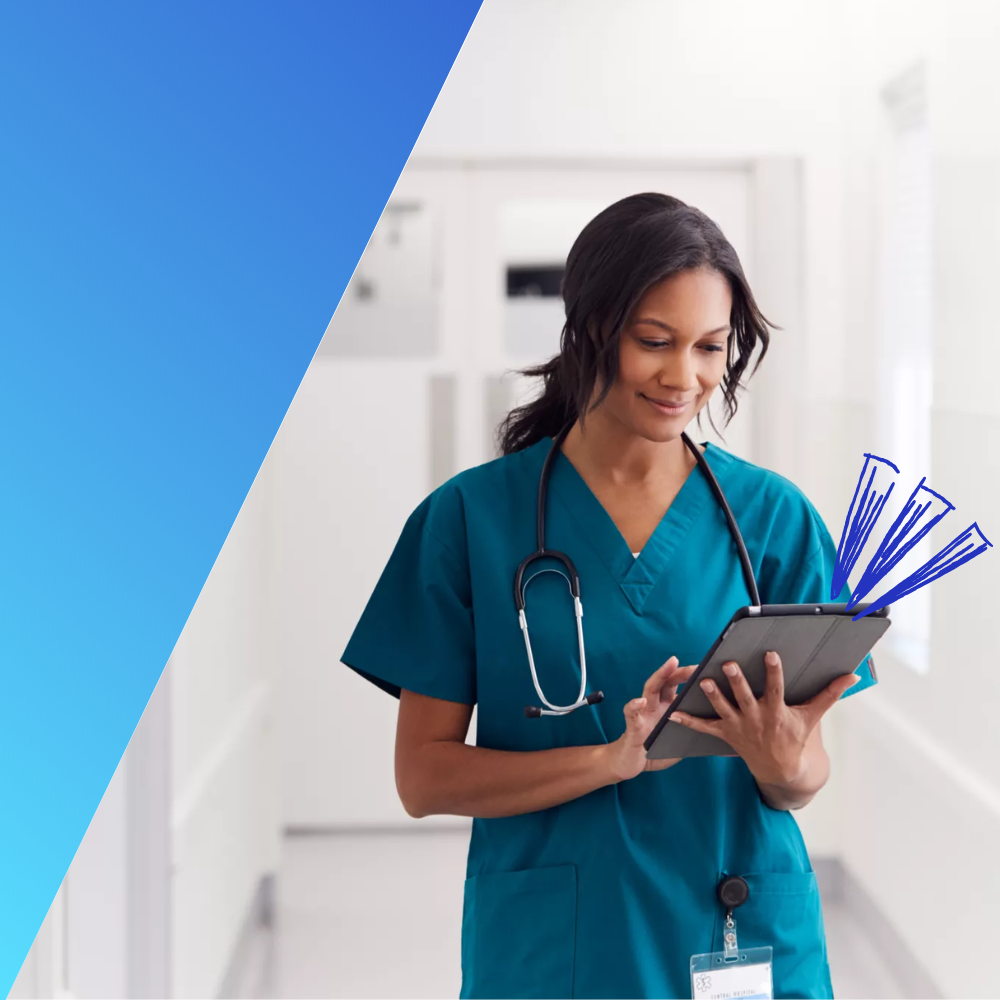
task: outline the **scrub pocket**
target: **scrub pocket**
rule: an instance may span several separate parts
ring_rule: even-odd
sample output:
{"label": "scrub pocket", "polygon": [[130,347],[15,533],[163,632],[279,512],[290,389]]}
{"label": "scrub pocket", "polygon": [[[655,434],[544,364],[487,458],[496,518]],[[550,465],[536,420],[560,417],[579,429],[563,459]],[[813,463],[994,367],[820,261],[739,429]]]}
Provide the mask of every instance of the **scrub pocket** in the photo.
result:
{"label": "scrub pocket", "polygon": [[537,869],[480,875],[465,880],[462,944],[462,998],[570,998],[573,994],[577,892],[576,869],[574,864]]}
{"label": "scrub pocket", "polygon": [[[742,873],[750,888],[749,900],[734,911],[740,948],[747,948],[770,945],[773,949],[773,973],[774,997],[815,998],[832,998],[832,992],[820,898],[815,873]],[[717,934],[718,951],[721,946],[721,929]]]}

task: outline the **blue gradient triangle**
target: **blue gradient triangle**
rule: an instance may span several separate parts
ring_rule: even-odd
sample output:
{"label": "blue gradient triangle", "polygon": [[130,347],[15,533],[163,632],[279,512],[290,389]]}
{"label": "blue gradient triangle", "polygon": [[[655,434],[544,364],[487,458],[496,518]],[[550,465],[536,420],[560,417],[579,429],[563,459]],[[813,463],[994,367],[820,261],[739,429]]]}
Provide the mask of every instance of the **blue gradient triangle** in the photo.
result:
{"label": "blue gradient triangle", "polygon": [[0,556],[0,770],[4,821],[0,826],[0,994],[7,994],[479,7],[479,0],[300,3],[8,4],[0,7]]}

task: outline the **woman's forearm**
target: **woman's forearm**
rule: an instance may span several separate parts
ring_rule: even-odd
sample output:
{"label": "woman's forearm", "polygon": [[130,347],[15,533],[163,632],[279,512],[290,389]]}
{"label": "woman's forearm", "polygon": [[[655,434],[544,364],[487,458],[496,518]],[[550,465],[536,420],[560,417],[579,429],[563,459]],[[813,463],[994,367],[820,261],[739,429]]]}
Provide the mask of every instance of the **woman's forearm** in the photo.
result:
{"label": "woman's forearm", "polygon": [[411,816],[452,815],[486,818],[507,817],[541,810],[562,804],[617,781],[612,768],[609,745],[571,747],[529,752],[504,751],[474,746],[451,740],[440,740],[409,749],[405,762],[397,760],[396,775],[397,788],[404,807]]}
{"label": "woman's forearm", "polygon": [[803,757],[803,765],[800,773],[794,777],[782,782],[763,782],[758,779],[758,786],[765,802],[772,808],[780,810],[792,810],[801,808],[808,804],[827,782],[830,772],[829,758],[821,742],[817,740],[807,744]]}
{"label": "woman's forearm", "polygon": [[473,706],[402,690],[396,736],[395,767],[397,789],[406,812],[415,817],[444,814],[486,818],[507,817],[544,810],[577,799],[602,787],[633,778],[645,770],[660,770],[678,763],[674,760],[648,761],[644,744],[676,693],[676,687],[690,676],[696,666],[679,667],[674,656],[648,678],[641,696],[624,705],[625,732],[613,743],[521,752],[468,745],[466,741]]}

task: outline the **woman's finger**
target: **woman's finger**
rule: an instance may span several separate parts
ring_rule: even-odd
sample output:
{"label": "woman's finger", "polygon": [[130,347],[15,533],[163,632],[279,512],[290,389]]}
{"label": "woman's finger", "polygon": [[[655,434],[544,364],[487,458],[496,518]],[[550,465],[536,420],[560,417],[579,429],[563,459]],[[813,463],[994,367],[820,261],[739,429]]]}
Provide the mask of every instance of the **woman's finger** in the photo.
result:
{"label": "woman's finger", "polygon": [[679,661],[676,656],[672,656],[656,671],[649,677],[644,686],[643,697],[647,699],[651,708],[658,708],[660,692],[669,677],[675,671]]}
{"label": "woman's finger", "polygon": [[623,711],[626,723],[626,731],[629,732],[639,730],[641,726],[641,715],[647,703],[647,699],[643,697],[630,700],[624,707]]}
{"label": "woman's finger", "polygon": [[624,712],[627,721],[638,720],[641,713],[647,702],[646,697],[641,697],[630,700],[624,707]]}
{"label": "woman's finger", "polygon": [[697,669],[699,665],[689,665],[682,667],[678,667],[670,674],[668,679],[670,684],[678,685],[687,681]]}
{"label": "woman's finger", "polygon": [[784,684],[783,669],[780,657],[775,651],[769,651],[765,654],[766,686],[764,700],[771,710],[780,709],[784,703]]}
{"label": "woman's finger", "polygon": [[840,698],[846,691],[860,681],[860,676],[852,673],[835,679],[827,687],[812,698],[797,707],[805,713],[811,724],[818,722],[822,717]]}
{"label": "woman's finger", "polygon": [[722,722],[730,722],[736,720],[739,714],[714,682],[710,680],[701,681],[700,686]]}
{"label": "woman's finger", "polygon": [[669,716],[669,721],[678,723],[694,731],[723,738],[721,734],[722,723],[718,720],[711,720],[703,719],[681,712],[675,712]]}
{"label": "woman's finger", "polygon": [[671,674],[667,678],[661,690],[661,697],[671,700],[675,697],[678,687],[689,680],[696,669],[698,665],[689,665],[691,666],[679,667]]}
{"label": "woman's finger", "polygon": [[669,758],[667,759],[660,759],[648,760],[646,764],[645,770],[650,771],[656,771],[665,769],[671,767],[680,762],[681,758]]}
{"label": "woman's finger", "polygon": [[741,711],[750,718],[756,717],[759,711],[758,703],[742,671],[737,663],[731,661],[724,664],[722,669],[729,681],[738,705]]}

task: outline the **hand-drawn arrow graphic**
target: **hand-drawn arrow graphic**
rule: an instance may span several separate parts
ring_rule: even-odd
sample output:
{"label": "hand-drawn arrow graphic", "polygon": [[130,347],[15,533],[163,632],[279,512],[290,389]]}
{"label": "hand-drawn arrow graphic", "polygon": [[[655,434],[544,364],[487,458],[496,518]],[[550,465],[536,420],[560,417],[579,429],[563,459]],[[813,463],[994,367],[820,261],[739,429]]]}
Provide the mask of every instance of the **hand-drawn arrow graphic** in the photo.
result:
{"label": "hand-drawn arrow graphic", "polygon": [[[848,610],[854,607],[897,566],[904,557],[955,507],[945,497],[926,486],[926,476],[920,480],[901,512],[892,524],[863,573],[847,605]],[[891,493],[900,470],[890,460],[865,452],[865,460],[843,528],[831,588],[831,600],[839,594],[858,560]],[[872,603],[852,620],[864,617],[915,591],[952,571],[993,545],[974,522],[921,566]],[[974,535],[978,536],[980,544],[970,541]],[[933,508],[939,509],[929,517]]]}
{"label": "hand-drawn arrow graphic", "polygon": [[[895,475],[883,494],[879,492],[882,483],[890,477],[889,470],[898,475],[900,471],[891,461],[865,452],[865,462],[845,522],[838,550],[831,588],[831,600],[835,599],[847,581],[895,484]],[[871,472],[860,499],[858,495],[871,464]],[[875,487],[874,482],[877,475],[880,480],[880,487]]]}
{"label": "hand-drawn arrow graphic", "polygon": [[[850,610],[897,565],[905,555],[913,549],[954,507],[948,500],[925,485],[925,476],[917,486],[885,536],[865,570],[847,606]],[[929,518],[924,518],[935,506],[935,499],[944,504],[944,509]]]}
{"label": "hand-drawn arrow graphic", "polygon": [[[992,545],[982,532],[977,523],[973,522],[970,526],[919,568],[874,602],[863,612],[855,616],[852,620],[857,620],[883,607],[945,575],[976,556]],[[982,544],[965,545],[973,534],[977,534]],[[858,602],[853,596],[848,609]]]}

